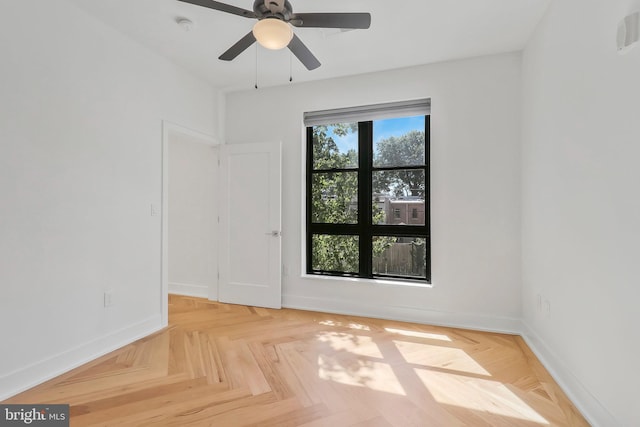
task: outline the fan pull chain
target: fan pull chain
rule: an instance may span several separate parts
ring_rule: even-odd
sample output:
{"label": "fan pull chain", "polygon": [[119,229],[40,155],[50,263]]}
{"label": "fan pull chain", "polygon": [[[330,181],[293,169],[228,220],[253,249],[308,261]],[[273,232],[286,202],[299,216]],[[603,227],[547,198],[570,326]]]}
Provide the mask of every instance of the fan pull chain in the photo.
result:
{"label": "fan pull chain", "polygon": [[256,42],[255,47],[256,45],[255,52],[255,86],[254,86],[257,91],[258,87],[258,45]]}

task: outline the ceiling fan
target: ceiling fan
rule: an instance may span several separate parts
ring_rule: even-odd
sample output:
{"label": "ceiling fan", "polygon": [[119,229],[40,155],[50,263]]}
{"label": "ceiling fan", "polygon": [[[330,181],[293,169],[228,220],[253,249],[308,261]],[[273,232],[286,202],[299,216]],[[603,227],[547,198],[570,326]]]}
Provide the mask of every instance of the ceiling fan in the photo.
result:
{"label": "ceiling fan", "polygon": [[280,49],[287,47],[304,65],[309,70],[317,69],[321,64],[318,60],[301,40],[293,32],[291,26],[305,28],[369,29],[372,16],[368,13],[293,13],[292,6],[288,0],[255,0],[252,11],[212,0],[178,0],[183,2],[225,12],[247,18],[258,19],[252,31],[246,35],[219,57],[220,60],[231,61],[256,42],[269,49]]}

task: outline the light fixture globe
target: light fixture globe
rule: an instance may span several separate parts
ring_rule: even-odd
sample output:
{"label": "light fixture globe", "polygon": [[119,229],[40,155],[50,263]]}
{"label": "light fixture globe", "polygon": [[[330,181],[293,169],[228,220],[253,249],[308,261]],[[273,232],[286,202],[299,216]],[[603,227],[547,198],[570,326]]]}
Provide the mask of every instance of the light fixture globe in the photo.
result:
{"label": "light fixture globe", "polygon": [[265,18],[256,23],[253,29],[253,34],[259,44],[268,49],[275,50],[283,49],[288,46],[293,37],[293,30],[289,24],[277,18]]}

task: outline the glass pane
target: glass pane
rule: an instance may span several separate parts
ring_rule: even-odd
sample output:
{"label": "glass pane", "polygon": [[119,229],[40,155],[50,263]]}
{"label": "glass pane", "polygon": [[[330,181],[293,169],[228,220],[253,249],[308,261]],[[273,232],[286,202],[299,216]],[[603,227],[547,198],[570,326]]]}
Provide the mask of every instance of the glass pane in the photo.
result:
{"label": "glass pane", "polygon": [[373,224],[406,225],[425,225],[425,187],[425,170],[394,170],[392,171],[376,171],[372,172],[373,184],[373,203],[372,220]]}
{"label": "glass pane", "polygon": [[358,123],[342,123],[340,124],[313,126],[313,166],[314,170],[358,168]]}
{"label": "glass pane", "polygon": [[357,236],[329,235],[316,235],[312,235],[312,268],[315,270],[335,272],[356,273],[359,271],[359,245]]}
{"label": "glass pane", "polygon": [[357,172],[338,172],[334,173],[314,173],[312,176],[312,222],[317,223],[344,224],[353,224],[358,222],[358,181]]}
{"label": "glass pane", "polygon": [[419,166],[425,164],[425,116],[412,117],[398,118],[374,121],[373,124],[373,146],[374,152],[373,167]]}
{"label": "glass pane", "polygon": [[398,276],[410,278],[426,278],[426,262],[427,256],[426,239],[418,237],[399,237],[379,236],[373,238],[373,274],[380,275]]}

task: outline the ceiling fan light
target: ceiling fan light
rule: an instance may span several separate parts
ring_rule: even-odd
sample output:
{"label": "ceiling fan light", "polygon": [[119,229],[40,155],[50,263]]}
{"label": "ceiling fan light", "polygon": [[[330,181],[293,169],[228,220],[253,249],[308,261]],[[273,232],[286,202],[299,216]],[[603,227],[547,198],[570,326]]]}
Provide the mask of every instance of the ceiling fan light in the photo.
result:
{"label": "ceiling fan light", "polygon": [[253,29],[253,34],[259,44],[268,49],[277,50],[282,49],[288,46],[293,37],[293,30],[289,24],[277,18],[268,18],[260,20],[256,23]]}

